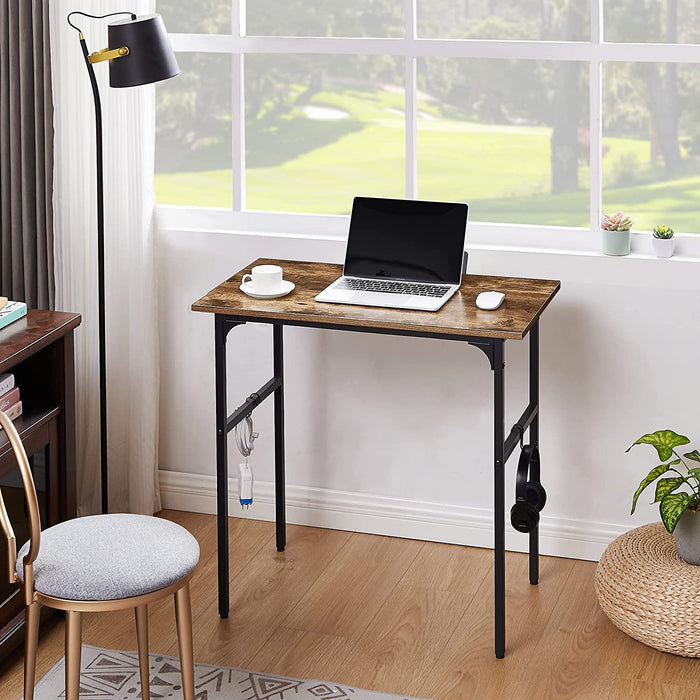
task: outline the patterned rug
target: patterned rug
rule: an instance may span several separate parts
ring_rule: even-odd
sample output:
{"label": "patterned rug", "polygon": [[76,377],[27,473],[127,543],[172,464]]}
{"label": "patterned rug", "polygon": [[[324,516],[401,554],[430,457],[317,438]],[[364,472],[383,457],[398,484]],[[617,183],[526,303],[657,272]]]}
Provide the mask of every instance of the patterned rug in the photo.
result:
{"label": "patterned rug", "polygon": [[[252,672],[235,668],[195,664],[195,700],[304,700],[413,700],[405,697],[369,691],[317,680],[302,680]],[[114,651],[83,645],[81,659],[81,677],[80,700],[135,700],[141,697],[137,652]],[[154,700],[169,698],[182,699],[179,659],[165,656],[152,654],[150,658],[150,697]],[[64,659],[62,659],[37,683],[34,700],[60,700],[65,698],[64,679]]]}

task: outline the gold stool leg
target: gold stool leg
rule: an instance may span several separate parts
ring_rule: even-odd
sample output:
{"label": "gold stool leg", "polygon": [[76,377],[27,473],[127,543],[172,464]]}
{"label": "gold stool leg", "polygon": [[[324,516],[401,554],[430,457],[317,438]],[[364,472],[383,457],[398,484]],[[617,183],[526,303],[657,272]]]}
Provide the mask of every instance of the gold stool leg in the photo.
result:
{"label": "gold stool leg", "polygon": [[174,594],[175,604],[176,622],[182,679],[183,693],[184,700],[194,700],[194,663],[192,637],[192,629],[191,606],[189,584],[186,584]]}
{"label": "gold stool leg", "polygon": [[148,610],[147,605],[143,605],[135,607],[135,614],[137,634],[137,640],[141,685],[141,696],[143,700],[149,700],[150,696],[149,665],[148,630]]}
{"label": "gold stool leg", "polygon": [[80,675],[81,655],[81,642],[82,622],[81,613],[77,611],[69,611],[66,612],[65,631],[65,649],[66,653],[65,666],[66,700],[79,700]]}
{"label": "gold stool leg", "polygon": [[34,693],[36,662],[37,654],[40,607],[38,603],[35,602],[25,607],[25,646],[24,669],[24,700],[33,700]]}

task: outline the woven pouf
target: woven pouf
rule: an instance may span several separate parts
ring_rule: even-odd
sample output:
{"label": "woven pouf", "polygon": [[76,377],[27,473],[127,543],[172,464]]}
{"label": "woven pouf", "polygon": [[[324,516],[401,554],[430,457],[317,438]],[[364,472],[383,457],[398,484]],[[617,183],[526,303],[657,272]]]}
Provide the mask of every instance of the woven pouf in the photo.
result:
{"label": "woven pouf", "polygon": [[700,567],[687,564],[678,556],[673,537],[665,529],[662,523],[653,523],[633,530],[619,537],[608,546],[598,565],[595,578],[596,593],[601,607],[614,625],[635,639],[658,650],[688,657],[700,657]]}

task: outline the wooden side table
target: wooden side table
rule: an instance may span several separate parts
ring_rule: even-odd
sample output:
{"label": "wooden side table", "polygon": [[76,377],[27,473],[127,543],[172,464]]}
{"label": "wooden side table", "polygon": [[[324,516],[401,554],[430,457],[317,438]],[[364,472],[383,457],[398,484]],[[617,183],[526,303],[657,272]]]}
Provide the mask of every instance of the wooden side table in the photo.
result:
{"label": "wooden side table", "polygon": [[635,639],[658,650],[688,657],[700,657],[700,566],[689,565],[681,559],[676,550],[674,539],[660,522],[643,526],[624,534],[612,542],[603,554],[596,572],[595,585],[600,605],[613,624]]}
{"label": "wooden side table", "polygon": [[[80,314],[36,310],[30,310],[26,317],[0,330],[0,373],[13,372],[23,404],[23,414],[14,421],[27,452],[35,466],[35,478],[40,495],[42,528],[76,516],[76,495],[75,472],[76,448],[75,439],[74,330],[81,322]],[[0,658],[4,658],[23,639],[24,607],[17,586],[6,581],[7,555],[3,548],[0,554]],[[28,539],[23,493],[19,481],[15,482],[18,471],[6,434],[0,431],[0,487],[16,534],[18,547]]]}

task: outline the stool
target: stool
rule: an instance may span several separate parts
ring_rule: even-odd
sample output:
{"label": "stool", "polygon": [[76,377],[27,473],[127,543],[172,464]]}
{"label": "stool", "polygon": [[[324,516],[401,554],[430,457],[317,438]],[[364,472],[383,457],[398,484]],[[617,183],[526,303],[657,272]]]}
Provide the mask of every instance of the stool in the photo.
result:
{"label": "stool", "polygon": [[596,571],[595,588],[601,607],[613,624],[633,638],[658,650],[688,657],[700,657],[700,567],[685,563],[677,553],[673,536],[666,531],[661,522],[643,526],[626,533],[612,542],[603,554]]}

